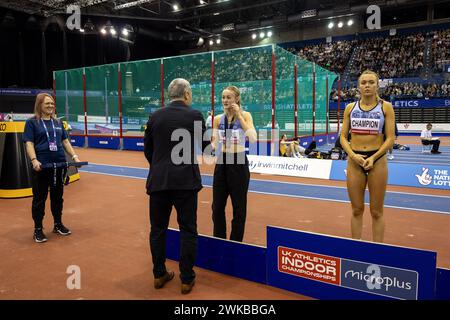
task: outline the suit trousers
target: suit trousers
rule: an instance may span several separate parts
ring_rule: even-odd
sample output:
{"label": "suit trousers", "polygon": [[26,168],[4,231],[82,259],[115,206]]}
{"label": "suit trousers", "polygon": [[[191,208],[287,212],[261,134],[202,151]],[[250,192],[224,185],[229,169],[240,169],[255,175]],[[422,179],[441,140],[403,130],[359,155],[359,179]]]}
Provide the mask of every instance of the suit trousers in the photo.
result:
{"label": "suit trousers", "polygon": [[197,212],[198,190],[164,190],[150,193],[150,222],[151,226],[150,235],[150,246],[153,264],[153,273],[155,278],[160,278],[167,272],[165,264],[166,256],[166,233],[169,223],[172,207],[174,206],[177,212],[177,220],[179,225],[180,235],[180,258],[179,262],[180,276],[182,283],[191,283],[195,278],[195,273],[193,269],[197,253],[198,236],[197,229]]}
{"label": "suit trousers", "polygon": [[[243,154],[246,163],[240,164],[236,161],[229,163],[225,162],[216,164],[214,172],[213,190],[212,217],[214,225],[213,236],[226,239],[226,218],[225,209],[228,197],[230,195],[233,209],[233,217],[231,225],[231,229],[230,240],[238,241],[242,242],[244,235],[247,207],[247,198],[250,176],[247,157]],[[236,155],[234,160],[239,159],[242,155]],[[224,153],[222,158],[228,157]]]}

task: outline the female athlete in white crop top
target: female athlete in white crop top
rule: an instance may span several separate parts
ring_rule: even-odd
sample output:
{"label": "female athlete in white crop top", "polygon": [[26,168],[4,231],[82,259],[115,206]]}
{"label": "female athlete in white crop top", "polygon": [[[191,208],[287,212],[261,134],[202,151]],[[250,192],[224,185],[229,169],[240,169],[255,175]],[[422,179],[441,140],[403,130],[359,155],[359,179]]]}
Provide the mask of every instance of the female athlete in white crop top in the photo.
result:
{"label": "female athlete in white crop top", "polygon": [[[361,239],[364,208],[364,195],[367,184],[370,194],[370,210],[372,218],[372,226],[373,242],[383,242],[385,225],[383,214],[384,200],[386,190],[388,174],[386,152],[392,147],[395,137],[395,114],[391,103],[381,100],[378,95],[378,75],[374,72],[367,70],[362,73],[358,80],[358,87],[361,97],[360,101],[348,104],[345,109],[340,140],[343,148],[348,155],[347,172],[347,188],[352,207],[351,231],[353,239]],[[351,144],[347,138],[351,132]]]}
{"label": "female athlete in white crop top", "polygon": [[229,86],[222,91],[222,101],[224,110],[224,114],[214,118],[213,134],[212,146],[216,151],[217,160],[214,171],[213,190],[212,217],[214,226],[213,235],[220,238],[227,238],[225,209],[228,197],[230,196],[233,208],[233,219],[231,225],[230,240],[243,242],[247,209],[247,197],[250,175],[248,164],[248,160],[245,153],[245,140],[247,137],[250,143],[256,142],[256,132],[251,114],[242,110],[240,90],[234,86]]}

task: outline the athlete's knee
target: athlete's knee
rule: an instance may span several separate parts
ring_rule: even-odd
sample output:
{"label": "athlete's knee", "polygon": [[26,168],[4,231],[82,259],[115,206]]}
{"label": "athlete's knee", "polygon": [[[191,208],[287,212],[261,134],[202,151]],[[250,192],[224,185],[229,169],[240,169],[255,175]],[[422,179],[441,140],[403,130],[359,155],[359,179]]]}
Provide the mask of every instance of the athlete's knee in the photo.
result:
{"label": "athlete's knee", "polygon": [[352,207],[352,215],[355,217],[361,217],[363,215],[364,211],[364,205],[362,206],[357,206]]}
{"label": "athlete's knee", "polygon": [[370,210],[372,218],[376,220],[382,218],[383,216],[383,211],[384,210],[380,209],[371,208]]}

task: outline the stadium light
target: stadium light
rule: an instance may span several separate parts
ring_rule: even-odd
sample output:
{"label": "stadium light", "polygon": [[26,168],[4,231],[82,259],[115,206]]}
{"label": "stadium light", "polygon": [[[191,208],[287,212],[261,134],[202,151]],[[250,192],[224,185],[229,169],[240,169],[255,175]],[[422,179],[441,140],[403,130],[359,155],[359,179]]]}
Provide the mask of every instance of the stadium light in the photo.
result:
{"label": "stadium light", "polygon": [[353,25],[353,21],[351,18],[347,23],[348,27],[349,26]]}
{"label": "stadium light", "polygon": [[120,5],[116,5],[114,8],[114,10],[119,10],[136,6],[150,2],[154,1],[152,0],[137,0],[139,1],[128,2]]}
{"label": "stadium light", "polygon": [[261,39],[265,37],[265,33],[263,32],[262,31],[259,35],[259,36]]}
{"label": "stadium light", "polygon": [[209,45],[213,45],[214,44],[213,40],[210,40],[209,43]]}
{"label": "stadium light", "polygon": [[332,22],[331,21],[328,25],[328,28],[331,29],[334,27],[334,23]]}
{"label": "stadium light", "polygon": [[218,45],[221,43],[221,39],[217,39],[216,41],[216,45],[217,43]]}
{"label": "stadium light", "polygon": [[344,24],[342,23],[344,22],[339,22],[338,24],[338,28],[342,28]]}
{"label": "stadium light", "polygon": [[254,32],[252,35],[252,38],[253,40],[257,38],[257,36]]}
{"label": "stadium light", "polygon": [[271,32],[273,31],[269,31],[267,34],[267,37],[271,37],[273,33]]}
{"label": "stadium light", "polygon": [[126,37],[127,37],[132,33],[134,32],[134,28],[131,25],[127,24],[124,27],[123,25],[122,31],[122,35]]}

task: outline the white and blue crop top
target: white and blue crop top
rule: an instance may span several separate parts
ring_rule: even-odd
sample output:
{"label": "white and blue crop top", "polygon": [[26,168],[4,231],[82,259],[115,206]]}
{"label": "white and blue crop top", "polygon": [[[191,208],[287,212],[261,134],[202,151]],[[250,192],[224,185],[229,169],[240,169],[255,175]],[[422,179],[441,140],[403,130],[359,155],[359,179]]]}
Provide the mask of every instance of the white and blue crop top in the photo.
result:
{"label": "white and blue crop top", "polygon": [[379,100],[376,106],[369,111],[365,111],[360,108],[360,101],[356,102],[350,113],[350,123],[351,133],[359,134],[372,135],[376,135],[384,133],[384,128],[385,116],[383,110],[383,100]]}
{"label": "white and blue crop top", "polygon": [[245,147],[245,142],[246,140],[245,133],[239,120],[238,119],[230,123],[229,124],[225,114],[223,114],[220,120],[219,127],[218,125],[219,141],[220,143],[225,144],[226,148],[232,145],[241,145]]}

